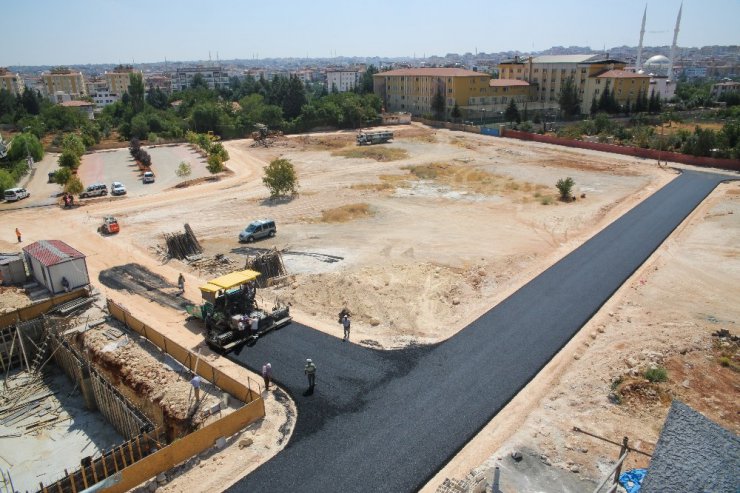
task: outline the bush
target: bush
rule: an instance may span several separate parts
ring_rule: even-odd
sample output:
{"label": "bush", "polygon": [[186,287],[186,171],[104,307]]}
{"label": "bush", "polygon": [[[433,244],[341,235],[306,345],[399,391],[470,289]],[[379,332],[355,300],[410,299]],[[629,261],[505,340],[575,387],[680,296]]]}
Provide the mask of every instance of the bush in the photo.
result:
{"label": "bush", "polygon": [[68,152],[74,154],[79,158],[85,153],[86,147],[82,139],[76,134],[69,133],[64,135],[61,144],[62,152]]}
{"label": "bush", "polygon": [[656,366],[658,367],[648,369],[644,373],[645,378],[649,381],[653,383],[663,382],[667,380],[667,370],[661,366]]}
{"label": "bush", "polygon": [[6,189],[13,188],[16,182],[14,178],[10,172],[4,169],[0,169],[0,192],[4,192]]}
{"label": "bush", "polygon": [[207,168],[209,172],[213,174],[218,173],[224,170],[223,162],[220,156],[213,154],[215,155],[209,155],[207,159]]}
{"label": "bush", "polygon": [[176,175],[179,177],[185,177],[190,175],[192,171],[191,164],[185,161],[181,161],[176,171]]}
{"label": "bush", "polygon": [[565,201],[570,200],[571,196],[571,192],[574,185],[574,180],[570,177],[563,179],[559,179],[556,184],[559,191],[561,200]]}
{"label": "bush", "polygon": [[263,182],[270,192],[270,197],[273,198],[283,195],[289,192],[292,194],[297,194],[298,182],[293,164],[287,159],[280,158],[272,161],[268,166],[264,167],[264,171]]}

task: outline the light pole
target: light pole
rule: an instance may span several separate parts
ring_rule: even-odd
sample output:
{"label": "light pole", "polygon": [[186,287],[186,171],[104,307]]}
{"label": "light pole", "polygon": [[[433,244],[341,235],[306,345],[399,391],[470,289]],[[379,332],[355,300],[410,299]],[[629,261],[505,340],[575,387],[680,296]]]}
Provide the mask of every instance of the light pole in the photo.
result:
{"label": "light pole", "polygon": [[485,108],[481,108],[481,125],[482,127],[485,116],[486,109]]}

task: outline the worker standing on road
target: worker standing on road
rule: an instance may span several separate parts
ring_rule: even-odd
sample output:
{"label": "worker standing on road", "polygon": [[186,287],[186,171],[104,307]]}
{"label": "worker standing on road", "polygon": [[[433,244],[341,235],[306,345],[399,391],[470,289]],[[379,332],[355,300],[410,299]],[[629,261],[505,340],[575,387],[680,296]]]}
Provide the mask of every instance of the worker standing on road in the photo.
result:
{"label": "worker standing on road", "polygon": [[342,323],[344,331],[344,336],[343,341],[349,341],[350,335],[350,331],[351,323],[350,318],[348,313],[347,314],[346,312],[342,318]]}
{"label": "worker standing on road", "polygon": [[316,370],[317,370],[316,366],[311,359],[307,359],[306,364],[304,370],[305,375],[307,376],[309,388],[308,389],[309,392],[312,393],[315,385]]}
{"label": "worker standing on road", "polygon": [[18,227],[17,229],[16,227],[15,231],[15,235],[16,233],[18,243],[22,242],[21,232]]}
{"label": "worker standing on road", "polygon": [[262,374],[264,381],[266,390],[269,390],[271,381],[271,365],[269,362],[262,366]]}
{"label": "worker standing on road", "polygon": [[196,401],[200,401],[200,393],[201,377],[197,375],[195,375],[191,380],[190,382],[193,387]]}
{"label": "worker standing on road", "polygon": [[180,292],[179,294],[183,294],[184,292],[185,279],[182,273],[180,273],[178,279],[178,285]]}

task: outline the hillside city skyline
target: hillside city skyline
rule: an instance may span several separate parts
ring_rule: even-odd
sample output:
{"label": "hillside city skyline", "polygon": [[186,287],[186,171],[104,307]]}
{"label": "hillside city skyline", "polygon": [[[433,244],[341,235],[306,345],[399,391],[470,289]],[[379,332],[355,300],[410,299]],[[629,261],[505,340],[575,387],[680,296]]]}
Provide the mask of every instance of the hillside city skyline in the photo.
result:
{"label": "hillside city skyline", "polygon": [[[579,46],[602,52],[613,47],[637,47],[643,12],[647,12],[644,46],[671,46],[678,12],[682,8],[678,47],[730,46],[739,44],[735,22],[740,16],[740,2],[729,0],[685,1],[673,0],[650,4],[640,0],[627,0],[605,20],[603,9],[599,4],[574,0],[528,2],[526,12],[514,5],[495,5],[473,0],[453,16],[443,4],[410,0],[399,5],[380,0],[369,10],[357,10],[355,5],[326,0],[311,4],[250,6],[231,0],[219,4],[218,12],[204,13],[200,7],[185,1],[177,10],[163,3],[135,1],[124,3],[113,0],[94,4],[85,0],[69,2],[73,8],[55,9],[52,0],[41,0],[37,2],[15,2],[4,9],[5,30],[10,39],[24,40],[0,54],[0,66],[15,67],[100,64],[141,64],[174,61],[239,60],[375,58],[392,59],[423,59],[451,54],[500,53],[510,52],[539,53],[551,46]],[[87,8],[95,12],[95,21],[80,23],[79,13]],[[28,19],[34,19],[34,36],[28,36]],[[39,15],[51,9],[55,15]]]}

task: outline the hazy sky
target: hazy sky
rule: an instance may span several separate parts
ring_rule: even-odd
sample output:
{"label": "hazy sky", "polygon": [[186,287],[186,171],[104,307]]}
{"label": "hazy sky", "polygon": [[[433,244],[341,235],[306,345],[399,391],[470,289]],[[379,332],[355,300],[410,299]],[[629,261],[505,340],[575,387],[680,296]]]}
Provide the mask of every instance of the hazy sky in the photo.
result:
{"label": "hazy sky", "polygon": [[[383,57],[444,55],[450,53],[542,50],[554,46],[589,46],[595,49],[637,44],[645,0],[604,1],[600,0],[364,0],[354,1],[322,0],[213,0],[171,0],[1,0],[0,5],[0,24],[5,42],[0,52],[0,66],[19,65],[153,62],[165,60],[203,60],[218,55],[221,59],[283,57],[377,56]],[[685,0],[678,42],[679,46],[695,46],[740,44],[740,0]],[[648,4],[645,46],[671,45],[680,0],[654,0]]]}

